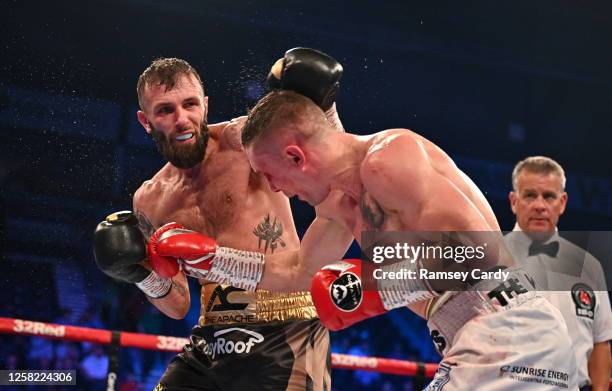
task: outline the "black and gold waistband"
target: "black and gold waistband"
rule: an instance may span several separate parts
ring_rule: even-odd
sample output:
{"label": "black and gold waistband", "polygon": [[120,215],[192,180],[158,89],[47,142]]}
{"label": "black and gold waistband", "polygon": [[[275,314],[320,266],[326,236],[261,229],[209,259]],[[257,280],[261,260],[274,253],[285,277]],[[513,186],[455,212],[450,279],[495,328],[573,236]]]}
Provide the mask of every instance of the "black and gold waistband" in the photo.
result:
{"label": "black and gold waistband", "polygon": [[207,284],[202,287],[201,308],[201,313],[198,324],[202,326],[210,324],[277,322],[314,319],[318,317],[309,292],[300,292],[282,293],[259,290],[251,292],[225,285],[213,284]]}

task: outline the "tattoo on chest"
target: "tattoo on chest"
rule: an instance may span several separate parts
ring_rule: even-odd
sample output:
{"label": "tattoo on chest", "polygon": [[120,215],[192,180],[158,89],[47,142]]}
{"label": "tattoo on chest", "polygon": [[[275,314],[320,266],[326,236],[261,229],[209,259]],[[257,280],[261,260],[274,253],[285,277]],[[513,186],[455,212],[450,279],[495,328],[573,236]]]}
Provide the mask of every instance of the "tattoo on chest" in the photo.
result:
{"label": "tattoo on chest", "polygon": [[385,215],[384,212],[378,203],[365,192],[361,198],[359,207],[361,211],[362,216],[369,228],[374,229],[380,229],[384,223],[385,219]]}
{"label": "tattoo on chest", "polygon": [[269,250],[273,253],[278,246],[286,247],[286,243],[282,240],[283,228],[282,223],[278,221],[276,217],[272,220],[269,213],[253,230],[253,234],[258,237],[258,248],[261,249],[263,245],[263,252],[265,253]]}
{"label": "tattoo on chest", "polygon": [[136,215],[139,223],[139,227],[141,231],[146,238],[150,238],[153,233],[154,233],[155,229],[151,222],[149,220],[144,213],[140,212],[141,211],[136,211]]}

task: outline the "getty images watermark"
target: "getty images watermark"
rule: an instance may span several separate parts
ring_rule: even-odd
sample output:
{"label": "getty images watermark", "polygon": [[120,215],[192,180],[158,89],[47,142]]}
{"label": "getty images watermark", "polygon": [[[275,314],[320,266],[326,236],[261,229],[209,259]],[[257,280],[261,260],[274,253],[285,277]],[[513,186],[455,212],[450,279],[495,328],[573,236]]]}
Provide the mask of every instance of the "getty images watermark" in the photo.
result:
{"label": "getty images watermark", "polygon": [[[612,259],[612,232],[556,232],[537,237],[531,237],[519,232],[363,232],[361,240],[362,258],[367,261],[364,278],[364,289],[385,289],[385,283],[400,280],[419,280],[438,291],[477,290],[479,286],[510,283],[513,277],[519,276],[529,282],[525,288],[531,290],[579,291],[583,294],[597,290],[607,290],[606,284],[611,268],[605,263]],[[602,276],[598,281],[584,281],[585,275]],[[594,262],[595,257],[602,261],[600,270],[599,262]]]}
{"label": "getty images watermark", "polygon": [[372,276],[377,280],[386,279],[416,279],[439,280],[458,280],[465,282],[472,280],[495,280],[506,281],[511,272],[498,269],[485,271],[477,267],[470,267],[465,270],[434,270],[423,267],[426,261],[453,262],[461,264],[467,261],[477,261],[485,259],[487,246],[486,242],[481,245],[438,245],[421,243],[416,245],[404,242],[392,245],[372,247],[372,261],[376,264],[388,263],[400,259],[406,266],[396,270],[386,271],[382,267],[374,269]]}
{"label": "getty images watermark", "polygon": [[[465,232],[364,232],[362,236],[363,257],[373,263],[371,278],[377,281],[406,280],[420,280],[426,282],[426,286],[433,286],[439,290],[462,290],[483,280],[507,281],[511,273],[507,269],[511,264],[511,256],[503,254],[503,236],[499,233]],[[375,285],[379,290],[384,288],[384,284]]]}

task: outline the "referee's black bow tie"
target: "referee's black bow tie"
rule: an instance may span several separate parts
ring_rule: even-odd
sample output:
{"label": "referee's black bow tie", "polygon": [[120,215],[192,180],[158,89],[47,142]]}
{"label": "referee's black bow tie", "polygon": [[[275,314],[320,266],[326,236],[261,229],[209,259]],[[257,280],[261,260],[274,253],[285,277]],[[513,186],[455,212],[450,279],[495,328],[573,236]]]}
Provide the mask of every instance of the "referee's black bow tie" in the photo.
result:
{"label": "referee's black bow tie", "polygon": [[559,248],[559,241],[553,241],[546,244],[539,243],[534,241],[530,246],[528,252],[528,256],[537,255],[543,253],[548,255],[554,258],[558,254]]}

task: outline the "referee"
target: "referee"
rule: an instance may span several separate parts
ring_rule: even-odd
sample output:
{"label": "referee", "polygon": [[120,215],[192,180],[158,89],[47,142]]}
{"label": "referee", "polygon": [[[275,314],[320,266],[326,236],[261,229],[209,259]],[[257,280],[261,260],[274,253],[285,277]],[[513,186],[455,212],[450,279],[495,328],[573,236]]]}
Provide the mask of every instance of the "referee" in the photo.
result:
{"label": "referee", "polygon": [[531,271],[541,292],[563,315],[575,350],[578,372],[578,383],[581,390],[608,390],[611,362],[609,341],[612,337],[612,314],[603,270],[599,261],[589,253],[558,235],[557,224],[565,209],[568,197],[565,188],[566,179],[563,168],[555,161],[547,157],[535,156],[520,161],[515,167],[512,174],[513,191],[509,194],[511,208],[516,217],[515,229],[505,237],[507,245],[517,261]]}

